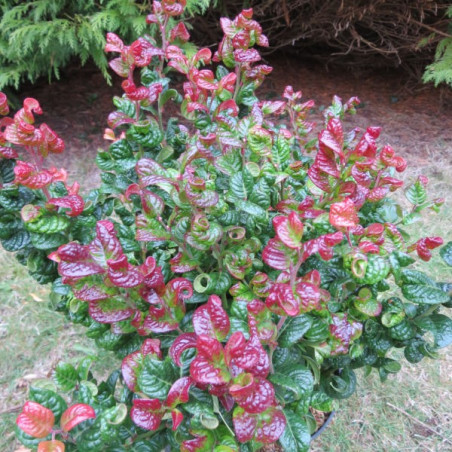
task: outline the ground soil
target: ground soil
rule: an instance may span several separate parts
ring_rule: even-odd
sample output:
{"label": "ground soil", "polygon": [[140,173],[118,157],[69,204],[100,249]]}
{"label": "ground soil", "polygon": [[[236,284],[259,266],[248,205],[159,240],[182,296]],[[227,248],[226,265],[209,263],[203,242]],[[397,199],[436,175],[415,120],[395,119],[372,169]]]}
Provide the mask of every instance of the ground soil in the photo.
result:
{"label": "ground soil", "polygon": [[[271,97],[281,94],[285,85],[291,85],[297,90],[302,90],[304,99],[315,99],[317,116],[321,122],[321,110],[329,105],[334,94],[339,95],[344,101],[353,96],[358,96],[362,102],[357,115],[347,120],[348,126],[365,128],[370,125],[383,127],[382,142],[391,144],[397,152],[407,157],[412,165],[418,167],[435,166],[431,169],[440,180],[445,178],[439,173],[442,168],[452,166],[452,91],[436,89],[431,86],[409,84],[406,73],[394,71],[369,71],[359,73],[332,68],[328,70],[323,66],[298,60],[292,56],[282,54],[268,61],[275,69],[261,89],[263,96]],[[91,180],[91,185],[96,185],[97,172],[93,160],[99,147],[105,148],[109,145],[102,138],[108,113],[113,110],[112,96],[121,94],[120,81],[117,77],[113,85],[109,87],[96,68],[73,68],[63,79],[50,85],[43,83],[22,90],[19,97],[36,97],[40,102],[44,111],[42,118],[66,141],[66,152],[56,160],[56,164],[68,167],[71,177]],[[442,162],[441,169],[437,164]]]}

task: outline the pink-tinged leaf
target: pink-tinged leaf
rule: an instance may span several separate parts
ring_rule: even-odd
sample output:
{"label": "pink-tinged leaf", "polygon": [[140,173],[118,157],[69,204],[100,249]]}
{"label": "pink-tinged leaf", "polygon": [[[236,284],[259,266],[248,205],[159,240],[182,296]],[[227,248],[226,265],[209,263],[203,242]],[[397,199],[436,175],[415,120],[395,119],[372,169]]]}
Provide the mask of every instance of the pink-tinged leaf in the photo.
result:
{"label": "pink-tinged leaf", "polygon": [[328,123],[326,130],[323,130],[319,135],[319,143],[320,149],[325,148],[325,147],[333,151],[337,155],[338,155],[343,163],[345,157],[342,150],[344,141],[343,130],[342,125],[339,119],[335,118],[331,118]]}
{"label": "pink-tinged leaf", "polygon": [[64,443],[58,440],[51,440],[49,441],[41,441],[38,445],[37,452],[63,452],[65,451],[65,447]]}
{"label": "pink-tinged leaf", "polygon": [[257,425],[257,417],[247,413],[242,407],[235,407],[233,414],[233,420],[234,430],[237,438],[239,442],[244,443],[251,441],[254,437]]}
{"label": "pink-tinged leaf", "polygon": [[278,270],[288,270],[291,264],[294,264],[296,257],[296,252],[288,247],[286,247],[279,239],[275,238],[269,240],[262,253],[262,258],[265,263],[271,267]]}
{"label": "pink-tinged leaf", "polygon": [[163,416],[162,407],[162,402],[158,399],[134,399],[133,402],[133,407],[131,408],[130,415],[133,422],[139,427],[149,431],[153,431],[157,429],[160,425]]}
{"label": "pink-tinged leaf", "polygon": [[193,260],[183,253],[180,252],[170,260],[171,270],[175,273],[185,273],[194,270],[200,262]]}
{"label": "pink-tinged leaf", "polygon": [[217,340],[206,335],[202,335],[197,338],[196,348],[198,349],[198,353],[194,360],[190,363],[190,375],[197,383],[204,384],[222,385],[228,383],[231,378],[226,364],[222,344]]}
{"label": "pink-tinged leaf", "polygon": [[217,115],[225,111],[231,116],[234,117],[238,116],[239,110],[239,109],[236,103],[233,99],[228,99],[220,104],[217,111]]}
{"label": "pink-tinged leaf", "polygon": [[215,77],[212,71],[206,69],[198,71],[198,72],[195,77],[195,82],[199,89],[210,90],[212,91],[217,89],[218,87],[218,82],[215,81]]}
{"label": "pink-tinged leaf", "polygon": [[129,64],[120,57],[110,60],[109,64],[110,68],[118,75],[123,78],[128,77],[129,71]]}
{"label": "pink-tinged leaf", "polygon": [[370,190],[367,196],[367,200],[370,202],[377,202],[383,199],[388,195],[389,191],[389,187],[385,186],[380,186],[374,188]]}
{"label": "pink-tinged leaf", "polygon": [[230,329],[230,323],[229,318],[226,312],[223,308],[221,299],[215,295],[211,295],[206,304],[196,309],[193,315],[193,319],[192,319],[195,332],[198,335],[204,334],[216,338],[220,341],[224,340],[228,334]]}
{"label": "pink-tinged leaf", "polygon": [[197,335],[194,333],[183,333],[175,339],[171,346],[169,350],[169,355],[178,366],[181,367],[182,363],[180,360],[182,353],[186,350],[190,348],[196,348],[197,342]]}
{"label": "pink-tinged leaf", "polygon": [[160,183],[168,183],[177,186],[177,182],[167,177],[167,173],[165,169],[155,161],[147,158],[143,158],[138,161],[136,165],[136,171],[139,177],[142,186],[157,185]]}
{"label": "pink-tinged leaf", "polygon": [[108,270],[108,276],[110,280],[115,286],[125,288],[130,288],[135,287],[143,283],[144,278],[142,274],[138,268],[128,263],[127,257],[123,253],[119,258],[114,260],[112,259],[107,260]]}
{"label": "pink-tinged leaf", "polygon": [[208,437],[197,433],[191,432],[195,437],[195,438],[188,440],[183,441],[181,445],[180,452],[193,452],[206,451],[211,449],[205,449],[208,444]]}
{"label": "pink-tinged leaf", "polygon": [[336,340],[331,353],[334,355],[339,354],[344,354],[348,352],[351,341],[358,338],[362,332],[363,326],[361,323],[354,321],[349,321],[346,313],[341,316],[333,314],[332,317],[332,323],[329,327],[331,336]]}
{"label": "pink-tinged leaf", "polygon": [[68,432],[81,423],[89,419],[94,419],[96,416],[94,409],[90,405],[80,403],[71,406],[65,410],[61,417],[60,425],[64,432]]}
{"label": "pink-tinged leaf", "polygon": [[[0,146],[0,157],[6,159],[17,159],[19,155],[18,154],[13,148],[9,147]],[[0,133],[0,145],[1,143],[1,131]]]}
{"label": "pink-tinged leaf", "polygon": [[35,438],[45,438],[52,430],[55,420],[53,412],[49,409],[35,402],[27,401],[24,406],[16,421],[18,427],[27,434]]}
{"label": "pink-tinged leaf", "polygon": [[360,241],[358,247],[359,245],[360,250],[364,252],[365,253],[374,254],[378,254],[380,250],[380,247],[376,244],[370,241],[367,241],[363,240],[365,241]]}
{"label": "pink-tinged leaf", "polygon": [[15,176],[14,183],[33,189],[39,189],[43,188],[47,186],[53,181],[53,177],[51,173],[46,170],[38,171],[32,164],[18,160],[14,168],[14,172]]}
{"label": "pink-tinged leaf", "polygon": [[198,51],[193,58],[193,64],[196,65],[200,62],[204,64],[209,64],[211,60],[212,54],[211,50],[208,48],[203,48],[199,50]]}
{"label": "pink-tinged leaf", "polygon": [[143,343],[140,350],[132,353],[128,355],[123,359],[121,367],[122,374],[124,381],[129,389],[134,392],[137,392],[138,388],[137,383],[138,376],[142,368],[144,357],[147,355],[152,355],[161,360],[162,355],[160,347],[160,340],[156,339],[146,339]]}
{"label": "pink-tinged leaf", "polygon": [[74,217],[79,215],[83,212],[84,206],[84,202],[82,197],[76,194],[70,195],[60,198],[53,198],[48,201],[48,203],[59,207],[67,208],[70,210],[65,213],[69,216]]}
{"label": "pink-tinged leaf", "polygon": [[261,413],[274,404],[275,398],[275,393],[272,384],[268,381],[264,379],[256,379],[254,389],[252,393],[244,397],[235,397],[237,404],[243,408],[249,413]]}
{"label": "pink-tinged leaf", "polygon": [[230,380],[230,376],[226,368],[216,367],[215,363],[204,356],[198,354],[195,359],[191,362],[190,367],[190,374],[194,380],[198,383],[203,384],[220,385],[225,384]]}
{"label": "pink-tinged leaf", "polygon": [[130,390],[134,392],[138,391],[137,381],[139,372],[142,368],[143,362],[143,354],[139,351],[135,351],[124,358],[122,362],[121,369],[123,378],[125,383]]}
{"label": "pink-tinged leaf", "polygon": [[303,230],[304,226],[298,216],[295,212],[291,212],[288,217],[278,216],[273,218],[273,226],[275,230],[276,234],[278,238],[283,244],[292,249],[297,249],[301,248],[301,239],[303,234]]}
{"label": "pink-tinged leaf", "polygon": [[75,242],[70,242],[70,243],[60,246],[54,255],[52,252],[52,260],[59,262],[58,269],[60,275],[70,278],[79,279],[88,276],[105,273],[104,268],[92,261],[88,246],[82,245]]}
{"label": "pink-tinged leaf", "polygon": [[[236,330],[230,337],[225,347],[225,359],[228,366],[230,366],[233,359],[240,357],[242,355],[247,343],[246,339],[242,332]],[[255,353],[254,363],[257,363],[259,357]]]}
{"label": "pink-tinged leaf", "polygon": [[111,297],[111,294],[108,293],[94,285],[84,284],[79,288],[72,286],[72,290],[75,297],[83,301],[92,302],[97,301],[104,300]]}
{"label": "pink-tinged leaf", "polygon": [[167,406],[173,409],[180,403],[187,403],[189,399],[189,389],[194,383],[191,377],[182,377],[174,382],[169,391],[165,402]]}
{"label": "pink-tinged leaf", "polygon": [[319,311],[322,308],[320,303],[321,299],[321,293],[319,288],[315,285],[308,282],[302,282],[296,285],[296,292],[298,296],[301,300],[301,312],[303,313],[315,310]]}
{"label": "pink-tinged leaf", "polygon": [[256,386],[256,383],[252,373],[242,373],[233,379],[233,383],[229,387],[229,391],[230,395],[236,399],[244,399],[249,396],[253,394]]}
{"label": "pink-tinged leaf", "polygon": [[116,52],[121,53],[124,47],[123,41],[115,34],[110,32],[111,33],[107,33],[106,38],[106,44],[104,50],[106,52]]}
{"label": "pink-tinged leaf", "polygon": [[256,49],[248,49],[246,50],[242,49],[238,49],[234,51],[234,58],[237,62],[242,63],[253,63],[261,60],[261,57],[259,53]]}
{"label": "pink-tinged leaf", "polygon": [[0,115],[4,116],[8,114],[9,112],[9,107],[7,97],[3,92],[0,92]]}
{"label": "pink-tinged leaf", "polygon": [[410,252],[416,246],[416,251],[419,257],[423,260],[428,262],[432,256],[431,250],[435,249],[443,244],[443,239],[440,237],[426,237],[421,239],[408,249]]}
{"label": "pink-tinged leaf", "polygon": [[342,229],[353,228],[359,224],[359,220],[354,203],[348,198],[343,201],[338,203],[332,204],[330,208],[329,219],[331,224],[338,229]]}
{"label": "pink-tinged leaf", "polygon": [[329,193],[333,190],[330,182],[330,176],[326,173],[321,170],[318,165],[314,164],[308,169],[308,175],[312,182],[312,183],[325,192]]}
{"label": "pink-tinged leaf", "polygon": [[146,217],[146,215],[138,214],[135,221],[136,227],[136,240],[145,242],[160,241],[167,240],[171,238],[171,234],[167,231],[157,219],[153,218]]}
{"label": "pink-tinged leaf", "polygon": [[273,312],[279,315],[286,316],[297,316],[300,312],[300,308],[301,302],[298,296],[295,296],[290,285],[291,284],[283,284],[277,283],[272,285],[269,295],[266,300],[266,306]]}
{"label": "pink-tinged leaf", "polygon": [[175,409],[171,411],[172,423],[173,421],[172,429],[173,431],[177,430],[178,426],[180,425],[184,418],[183,414],[180,410],[176,409]]}
{"label": "pink-tinged leaf", "polygon": [[145,318],[143,323],[143,327],[150,332],[157,333],[163,333],[172,331],[178,328],[178,321],[174,319],[170,313],[163,307],[159,308],[154,306],[149,306],[149,314]]}
{"label": "pink-tinged leaf", "polygon": [[260,342],[258,332],[257,333],[256,321],[250,314],[248,317],[248,322],[250,333],[250,338],[245,347],[242,354],[234,359],[233,364],[247,371],[252,372],[255,377],[266,378],[270,371],[270,361],[267,353]]}
{"label": "pink-tinged leaf", "polygon": [[185,188],[185,193],[190,203],[194,206],[203,208],[215,206],[218,203],[219,197],[218,193],[216,191],[205,189],[205,182],[200,186],[196,185],[193,180],[189,180]]}
{"label": "pink-tinged leaf", "polygon": [[175,39],[179,39],[183,42],[187,42],[190,38],[189,32],[188,31],[184,23],[183,22],[179,22],[170,32],[170,42],[174,41]]}
{"label": "pink-tinged leaf", "polygon": [[107,266],[107,260],[117,260],[123,253],[121,245],[116,235],[113,223],[107,220],[97,221],[96,232],[96,237],[89,246],[90,253],[95,262],[100,265]]}
{"label": "pink-tinged leaf", "polygon": [[89,302],[89,316],[99,323],[115,323],[126,319],[132,316],[134,310],[127,305],[122,298],[111,297],[104,300]]}
{"label": "pink-tinged leaf", "polygon": [[108,126],[112,129],[114,129],[124,124],[130,124],[135,122],[135,119],[131,118],[123,112],[116,111],[111,113],[108,116],[107,122]]}
{"label": "pink-tinged leaf", "polygon": [[283,433],[285,429],[286,425],[286,419],[282,411],[275,407],[270,407],[266,412],[259,415],[259,421],[256,430],[255,438],[256,440],[265,444],[273,443],[278,440]]}

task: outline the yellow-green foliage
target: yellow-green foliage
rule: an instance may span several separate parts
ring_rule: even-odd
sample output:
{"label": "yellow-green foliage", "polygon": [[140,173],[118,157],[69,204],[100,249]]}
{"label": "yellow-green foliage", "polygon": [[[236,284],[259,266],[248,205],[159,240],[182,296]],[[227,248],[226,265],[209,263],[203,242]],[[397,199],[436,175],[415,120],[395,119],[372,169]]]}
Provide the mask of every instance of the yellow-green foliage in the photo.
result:
{"label": "yellow-green foliage", "polygon": [[[71,59],[76,58],[83,64],[90,59],[97,65],[106,79],[110,78],[107,69],[107,60],[103,51],[106,32],[115,32],[121,35],[126,42],[142,35],[146,27],[145,17],[150,11],[148,0],[39,0],[29,1],[3,0],[0,4],[0,90],[8,86],[18,87],[25,79],[33,82],[40,76],[46,75],[50,79],[54,77],[59,78],[60,69],[67,65]],[[209,0],[187,1],[188,14],[203,13],[209,4]]]}

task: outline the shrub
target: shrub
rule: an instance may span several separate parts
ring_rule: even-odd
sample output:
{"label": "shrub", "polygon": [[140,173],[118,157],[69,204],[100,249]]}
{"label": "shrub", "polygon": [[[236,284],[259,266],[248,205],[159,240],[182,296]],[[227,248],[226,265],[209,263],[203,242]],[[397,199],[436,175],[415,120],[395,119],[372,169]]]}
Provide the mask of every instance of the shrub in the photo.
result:
{"label": "shrub", "polygon": [[[307,450],[315,424],[311,409],[330,412],[337,400],[347,398],[355,391],[357,367],[378,372],[383,381],[402,367],[389,353],[394,347],[403,349],[407,361],[418,362],[452,341],[452,320],[438,311],[451,306],[450,283],[438,283],[412,267],[417,258],[429,261],[432,250],[443,244],[439,236],[412,240],[406,229],[427,209],[437,211],[443,201],[427,198],[428,179],[421,176],[404,191],[411,208],[405,209],[390,195],[404,185],[395,175],[404,171],[407,163],[389,145],[378,147],[379,127],[345,132],[340,119],[356,110],[356,97],[344,103],[337,97],[324,113],[325,121],[319,132],[308,117],[314,102],[301,100],[301,94],[286,86],[281,100],[259,100],[256,91],[272,68],[262,63],[255,47],[269,44],[258,23],[252,20],[252,10],[245,10],[232,21],[223,17],[221,25],[225,35],[213,57],[207,47],[186,55],[178,45],[190,38],[183,22],[168,26],[170,19],[182,14],[185,0],[153,2],[154,12],[146,18],[162,32],[159,40],[140,38],[127,47],[117,35],[107,34],[106,51],[118,54],[109,65],[123,80],[124,96],[113,99],[117,110],[109,115],[105,137],[113,142],[108,151],[100,151],[96,159],[103,185],[82,198],[78,184],[68,185],[65,171],[43,166],[48,153],[63,152],[63,141],[46,125],[34,126],[34,115],[42,113],[38,101],[27,98],[21,111],[1,121],[1,238],[4,248],[15,253],[39,282],[50,283],[59,308],[72,321],[87,326],[86,335],[123,360],[121,368],[113,371],[106,381],[98,382],[90,371],[90,358],[83,359],[78,366],[59,362],[52,381],[34,386],[17,421],[17,436],[24,445],[43,451],[158,451],[164,448],[186,451],[252,451],[277,440],[285,451]],[[173,87],[172,72],[184,77],[183,95]],[[168,117],[169,104],[180,105],[179,117]],[[452,266],[451,242],[440,252]],[[0,113],[8,114],[6,96],[0,95]],[[217,62],[215,71],[204,66]]]}

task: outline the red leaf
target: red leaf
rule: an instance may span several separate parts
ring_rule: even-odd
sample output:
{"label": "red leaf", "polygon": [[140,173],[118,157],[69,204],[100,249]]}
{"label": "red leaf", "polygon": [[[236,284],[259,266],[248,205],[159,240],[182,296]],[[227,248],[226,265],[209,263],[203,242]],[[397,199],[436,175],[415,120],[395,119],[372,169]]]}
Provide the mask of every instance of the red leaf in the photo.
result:
{"label": "red leaf", "polygon": [[53,440],[49,441],[43,441],[38,444],[38,447],[37,452],[64,452],[65,450],[65,446],[63,442],[56,440]]}
{"label": "red leaf", "polygon": [[205,305],[201,306],[195,310],[192,321],[195,332],[198,335],[205,334],[209,336],[214,337],[221,341],[225,339],[229,332],[230,326],[229,318],[226,312],[223,308],[221,299],[215,295],[211,295]]}
{"label": "red leaf", "polygon": [[83,211],[84,207],[84,202],[82,197],[76,194],[68,195],[64,197],[60,198],[53,198],[48,201],[48,203],[56,206],[66,208],[70,208],[66,213],[68,216],[73,217],[80,215]]}
{"label": "red leaf", "polygon": [[207,441],[207,436],[202,436],[198,434],[192,433],[196,436],[195,438],[188,440],[186,440],[182,442],[180,451],[183,452],[195,452],[207,450],[205,448]]}
{"label": "red leaf", "polygon": [[256,386],[256,383],[252,374],[253,373],[242,373],[233,379],[233,384],[229,386],[229,391],[230,395],[236,399],[244,399],[250,395],[252,395]]}
{"label": "red leaf", "polygon": [[359,219],[357,215],[354,203],[348,198],[343,201],[338,203],[332,204],[330,208],[329,219],[331,224],[338,229],[351,228],[356,227],[359,223]]}
{"label": "red leaf", "polygon": [[261,57],[259,53],[256,49],[249,49],[245,50],[241,49],[238,49],[234,51],[234,58],[237,62],[242,63],[253,63],[261,60]]}
{"label": "red leaf", "polygon": [[220,385],[225,384],[230,380],[230,376],[228,372],[225,368],[218,367],[214,361],[209,359],[203,355],[198,354],[195,359],[191,362],[190,367],[190,374],[194,380],[198,383],[203,384]]}
{"label": "red leaf", "polygon": [[278,270],[288,270],[291,264],[295,261],[296,254],[291,248],[286,247],[279,239],[275,238],[269,240],[262,252],[262,258],[265,263],[271,267]]}
{"label": "red leaf", "polygon": [[61,417],[60,425],[64,432],[69,432],[73,428],[82,422],[86,421],[86,420],[95,418],[96,416],[94,409],[90,406],[82,403],[73,405],[64,411]]}
{"label": "red leaf", "polygon": [[237,439],[242,443],[250,441],[254,438],[255,431],[257,426],[257,421],[256,417],[248,413],[241,407],[235,407],[233,414],[233,421],[234,429]]}
{"label": "red leaf", "polygon": [[110,280],[115,286],[125,288],[130,288],[135,287],[143,283],[144,278],[142,274],[138,268],[128,263],[128,258],[124,254],[115,260],[111,259],[107,260],[108,270],[108,276]]}
{"label": "red leaf", "polygon": [[260,442],[265,444],[272,443],[278,440],[283,433],[285,429],[286,425],[286,419],[282,411],[275,407],[270,407],[266,412],[259,415],[259,422],[256,431],[255,439]]}
{"label": "red leaf", "polygon": [[254,387],[252,393],[247,395],[244,397],[235,397],[237,404],[243,408],[249,413],[260,413],[266,410],[270,406],[274,403],[275,398],[275,394],[274,389],[271,383],[264,379],[256,379]]}
{"label": "red leaf", "polygon": [[53,412],[49,409],[35,402],[27,401],[24,406],[16,421],[18,427],[27,434],[36,438],[45,438],[52,430],[55,420]]}
{"label": "red leaf", "polygon": [[171,271],[178,273],[185,273],[195,269],[199,263],[196,261],[191,259],[183,253],[180,252],[170,260],[171,267]]}
{"label": "red leaf", "polygon": [[184,42],[189,41],[190,37],[189,33],[183,22],[180,22],[171,30],[170,35],[170,42],[174,41],[175,39],[179,39]]}
{"label": "red leaf", "polygon": [[100,323],[115,323],[126,319],[132,316],[134,310],[128,306],[123,299],[116,297],[109,297],[109,298],[97,301],[89,301],[89,315],[96,321]]}
{"label": "red leaf", "polygon": [[291,212],[288,217],[282,216],[277,216],[273,218],[273,226],[275,230],[276,234],[278,238],[283,244],[292,249],[297,249],[301,248],[301,240],[303,233],[303,224],[295,212]]}
{"label": "red leaf", "polygon": [[115,34],[110,32],[106,34],[106,45],[104,49],[105,52],[116,52],[121,53],[124,47],[123,41]]}
{"label": "red leaf", "polygon": [[3,92],[0,92],[0,115],[4,116],[8,114],[9,113],[9,109],[7,97]]}
{"label": "red leaf", "polygon": [[92,261],[89,252],[88,246],[81,245],[75,242],[70,242],[70,243],[60,246],[56,252],[51,255],[51,259],[59,262],[58,271],[62,276],[74,279],[79,279],[88,276],[105,273],[104,268]]}
{"label": "red leaf", "polygon": [[169,350],[169,355],[178,366],[183,366],[180,360],[182,353],[186,350],[190,348],[195,348],[197,344],[197,337],[195,333],[183,333],[175,339],[171,346]]}
{"label": "red leaf", "polygon": [[157,429],[160,425],[163,415],[162,410],[162,402],[158,399],[134,399],[133,402],[133,407],[131,408],[130,415],[133,422],[139,427],[149,431],[153,431]]}
{"label": "red leaf", "polygon": [[345,157],[342,150],[344,141],[342,125],[339,119],[335,118],[331,118],[328,123],[327,129],[322,131],[319,135],[319,145],[321,150],[325,148],[332,150],[335,154],[339,156],[342,162],[344,161]]}
{"label": "red leaf", "polygon": [[173,424],[172,429],[173,431],[177,430],[178,427],[183,420],[184,417],[183,416],[182,412],[177,409],[175,409],[171,411],[171,415]]}
{"label": "red leaf", "polygon": [[182,377],[175,381],[169,390],[165,404],[171,408],[175,408],[179,404],[188,402],[189,398],[189,389],[194,383],[191,377]]}
{"label": "red leaf", "polygon": [[344,354],[348,352],[349,346],[352,340],[358,338],[361,334],[363,326],[361,323],[354,321],[349,321],[346,313],[341,316],[333,314],[332,317],[332,324],[329,326],[330,334],[336,339],[337,343],[333,345],[332,355],[340,354]]}
{"label": "red leaf", "polygon": [[290,285],[291,284],[285,284],[277,283],[272,285],[269,295],[266,300],[266,306],[273,312],[279,315],[286,316],[297,316],[300,312],[300,307],[301,303],[299,298],[295,296]]}

